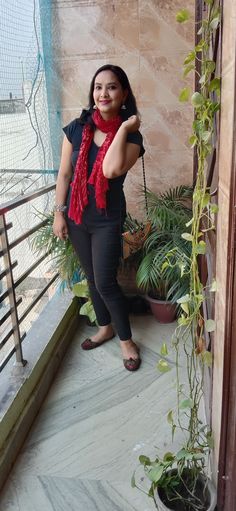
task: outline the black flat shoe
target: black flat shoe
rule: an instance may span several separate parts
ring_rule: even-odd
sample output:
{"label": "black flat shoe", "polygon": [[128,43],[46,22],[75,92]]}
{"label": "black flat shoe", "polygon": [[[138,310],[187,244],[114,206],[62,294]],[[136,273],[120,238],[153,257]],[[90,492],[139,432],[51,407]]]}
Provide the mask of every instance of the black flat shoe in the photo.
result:
{"label": "black flat shoe", "polygon": [[114,338],[115,336],[115,334],[112,335],[112,336],[108,338],[101,341],[95,342],[90,339],[91,338],[87,338],[82,342],[81,346],[83,350],[91,350],[96,348],[100,346],[110,340]]}
{"label": "black flat shoe", "polygon": [[130,358],[128,359],[123,359],[123,363],[125,368],[129,371],[135,371],[139,369],[141,363],[141,359],[139,355],[140,349],[136,346],[138,357],[137,359]]}

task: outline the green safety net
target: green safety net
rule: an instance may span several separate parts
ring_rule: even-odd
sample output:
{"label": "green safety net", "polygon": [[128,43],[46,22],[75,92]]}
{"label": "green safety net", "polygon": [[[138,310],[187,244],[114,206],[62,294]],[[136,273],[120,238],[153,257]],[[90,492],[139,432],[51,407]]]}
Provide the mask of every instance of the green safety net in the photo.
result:
{"label": "green safety net", "polygon": [[48,0],[0,0],[0,130],[1,134],[0,161],[0,204],[25,194],[33,192],[42,186],[53,183],[57,172],[61,137],[60,104],[60,89],[53,65],[51,20],[52,16],[52,2]]}

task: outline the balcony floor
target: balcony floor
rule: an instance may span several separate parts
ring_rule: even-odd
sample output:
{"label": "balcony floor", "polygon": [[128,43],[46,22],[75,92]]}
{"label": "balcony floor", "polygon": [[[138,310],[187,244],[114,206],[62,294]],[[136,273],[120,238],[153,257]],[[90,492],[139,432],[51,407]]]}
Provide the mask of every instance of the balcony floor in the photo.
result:
{"label": "balcony floor", "polygon": [[[85,352],[80,347],[81,340],[93,333],[94,329],[82,323],[68,350],[48,395],[30,432],[1,495],[0,502],[0,511],[151,511],[156,509],[153,500],[138,490],[131,488],[130,482],[133,471],[138,465],[139,454],[155,455],[157,447],[159,455],[163,450],[173,450],[170,428],[167,423],[166,416],[169,410],[175,406],[175,370],[160,375],[156,368],[162,342],[170,340],[176,324],[159,325],[151,315],[131,316],[134,338],[140,346],[143,361],[140,369],[134,373],[130,373],[124,369],[121,358],[118,338],[93,351]],[[144,474],[138,471],[139,478]]]}

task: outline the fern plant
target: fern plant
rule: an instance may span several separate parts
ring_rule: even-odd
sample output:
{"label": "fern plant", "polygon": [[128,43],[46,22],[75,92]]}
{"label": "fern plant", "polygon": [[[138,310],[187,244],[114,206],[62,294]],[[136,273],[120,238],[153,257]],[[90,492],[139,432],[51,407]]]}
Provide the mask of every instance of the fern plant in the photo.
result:
{"label": "fern plant", "polygon": [[148,189],[147,193],[147,215],[152,225],[151,231],[144,244],[142,258],[137,271],[137,284],[140,288],[149,293],[156,298],[176,302],[178,298],[187,293],[189,289],[189,282],[188,273],[183,271],[190,266],[191,251],[188,242],[182,238],[181,234],[190,220],[192,215],[191,201],[192,197],[192,188],[188,186],[181,186],[172,188],[161,194],[156,194]]}
{"label": "fern plant", "polygon": [[36,210],[35,214],[41,221],[45,221],[45,224],[39,229],[36,232],[31,238],[31,246],[34,252],[35,252],[39,255],[43,255],[50,252],[54,268],[59,272],[60,286],[63,291],[66,288],[72,289],[73,285],[77,282],[80,281],[83,275],[78,258],[69,239],[64,241],[55,236],[53,232],[53,223],[54,217],[53,213],[43,213]]}

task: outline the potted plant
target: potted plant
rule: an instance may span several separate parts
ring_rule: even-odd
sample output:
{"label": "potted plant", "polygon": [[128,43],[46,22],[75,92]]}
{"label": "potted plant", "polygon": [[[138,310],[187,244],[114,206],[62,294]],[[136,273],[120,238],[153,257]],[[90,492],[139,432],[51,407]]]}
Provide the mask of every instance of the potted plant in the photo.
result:
{"label": "potted plant", "polygon": [[[189,275],[189,291],[177,300],[182,312],[179,318],[177,327],[172,338],[172,347],[175,352],[177,403],[176,411],[170,409],[166,419],[172,428],[172,438],[179,427],[184,439],[176,452],[167,452],[162,456],[156,456],[153,460],[142,454],[139,460],[150,482],[149,495],[154,498],[156,505],[160,511],[214,511],[216,504],[216,493],[209,476],[209,457],[213,444],[211,429],[203,420],[201,411],[204,392],[204,379],[206,368],[212,364],[212,355],[207,349],[205,338],[207,333],[215,330],[214,320],[205,318],[203,314],[203,305],[206,295],[217,290],[215,281],[208,285],[202,283],[198,264],[199,256],[206,253],[205,233],[213,229],[217,206],[212,201],[206,178],[207,159],[213,150],[214,120],[215,113],[219,110],[220,104],[217,98],[220,87],[220,78],[214,76],[215,64],[211,58],[210,43],[214,36],[220,20],[219,3],[214,0],[206,0],[207,13],[199,29],[200,41],[184,60],[184,77],[193,70],[199,75],[199,84],[200,90],[192,94],[191,100],[195,111],[195,115],[190,143],[196,150],[198,167],[193,194],[192,217],[187,224],[191,231],[184,229],[181,237],[189,243],[190,251],[189,264],[183,267],[182,276]],[[168,353],[167,345],[163,344],[161,350],[162,358],[158,363],[158,369],[163,372],[170,370],[168,361],[165,357]],[[187,20],[189,15],[185,9],[177,14],[177,20],[183,22]],[[181,91],[180,100],[188,100],[190,93],[186,87]],[[178,266],[178,258],[168,263],[171,269]],[[195,59],[201,64],[200,74],[195,68]],[[186,367],[186,380],[182,381],[183,367]],[[132,486],[138,486],[133,475]],[[180,369],[180,353],[184,358]]]}
{"label": "potted plant", "polygon": [[[188,292],[189,288],[189,277],[186,271],[184,278],[180,278],[183,273],[183,268],[189,265],[190,253],[191,253],[189,243],[183,239],[181,235],[192,215],[191,201],[192,197],[192,188],[184,185],[175,188],[171,188],[165,192],[160,194],[156,194],[148,189],[146,193],[147,205],[147,214],[152,226],[143,247],[141,260],[138,267],[136,279],[138,287],[146,292],[146,298],[156,319],[160,322],[169,322],[175,320],[177,309],[176,302],[179,297]],[[174,264],[178,258],[178,265]]]}

